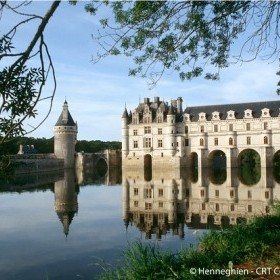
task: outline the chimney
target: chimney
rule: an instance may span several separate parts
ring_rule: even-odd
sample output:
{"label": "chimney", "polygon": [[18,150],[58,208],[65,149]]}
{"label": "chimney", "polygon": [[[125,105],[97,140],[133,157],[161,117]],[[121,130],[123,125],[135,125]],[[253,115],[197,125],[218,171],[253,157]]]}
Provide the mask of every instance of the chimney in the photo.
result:
{"label": "chimney", "polygon": [[182,97],[178,97],[177,100],[177,111],[180,115],[181,114],[183,110],[182,109],[182,101],[183,103]]}

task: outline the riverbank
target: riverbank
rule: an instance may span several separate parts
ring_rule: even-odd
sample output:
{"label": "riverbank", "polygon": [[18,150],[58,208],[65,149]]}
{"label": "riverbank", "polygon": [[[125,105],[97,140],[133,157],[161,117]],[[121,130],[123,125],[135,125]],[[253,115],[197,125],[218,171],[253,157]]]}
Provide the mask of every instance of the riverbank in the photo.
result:
{"label": "riverbank", "polygon": [[198,279],[280,279],[280,205],[279,203],[271,208],[272,214],[254,218],[248,224],[242,223],[231,227],[231,228],[219,231],[213,231],[203,237],[200,241],[197,248],[193,249],[183,249],[176,254],[164,251],[155,245],[145,245],[141,242],[131,243],[124,253],[124,259],[122,266],[112,269],[108,267],[104,267],[105,273],[99,278],[103,280],[122,279],[130,280],[147,279],[188,279],[186,280]]}

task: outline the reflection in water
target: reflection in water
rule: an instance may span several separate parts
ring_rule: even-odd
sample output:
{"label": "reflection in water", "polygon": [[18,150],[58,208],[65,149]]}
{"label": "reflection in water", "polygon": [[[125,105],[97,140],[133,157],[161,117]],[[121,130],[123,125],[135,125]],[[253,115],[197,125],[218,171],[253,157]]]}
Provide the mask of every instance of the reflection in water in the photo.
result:
{"label": "reflection in water", "polygon": [[[151,181],[147,182],[144,177],[143,171],[131,170],[123,170],[123,217],[126,227],[131,224],[139,229],[149,240],[154,233],[157,239],[169,231],[174,235],[184,238],[184,225],[194,228],[226,227],[241,221],[249,219],[254,216],[269,213],[273,200],[280,198],[280,188],[273,178],[271,169],[260,169],[261,173],[257,173],[257,180],[249,181],[253,172],[257,172],[258,169],[253,169],[250,174],[234,169],[222,169],[216,168],[211,170],[203,169],[199,170],[199,176],[197,181],[192,180],[194,176],[181,169],[163,173],[153,171],[153,177]],[[239,179],[238,173],[242,174],[243,181]],[[250,185],[245,183],[250,181]]]}
{"label": "reflection in water", "polygon": [[226,168],[216,168],[212,167],[210,170],[209,178],[212,183],[218,185],[219,185],[223,184],[226,180],[227,176],[227,172]]}
{"label": "reflection in water", "polygon": [[241,165],[239,176],[240,180],[243,184],[250,185],[254,185],[258,183],[261,178],[261,168],[260,164],[255,164],[251,162],[248,162]]}
{"label": "reflection in water", "polygon": [[64,233],[67,236],[69,232],[69,227],[72,221],[75,214],[78,213],[78,202],[77,197],[78,191],[76,191],[74,176],[73,170],[65,169],[64,172],[64,179],[55,182],[55,189],[54,187],[55,195],[55,210],[59,218],[63,225]]}

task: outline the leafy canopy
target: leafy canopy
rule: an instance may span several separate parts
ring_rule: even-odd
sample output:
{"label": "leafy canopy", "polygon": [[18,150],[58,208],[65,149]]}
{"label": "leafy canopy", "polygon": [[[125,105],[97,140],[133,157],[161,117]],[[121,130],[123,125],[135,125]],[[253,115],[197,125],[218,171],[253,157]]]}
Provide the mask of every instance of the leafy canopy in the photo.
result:
{"label": "leafy canopy", "polygon": [[[138,75],[151,78],[152,83],[156,83],[165,71],[176,71],[182,80],[187,80],[201,76],[205,78],[214,80],[219,79],[220,70],[227,67],[233,62],[244,61],[250,61],[258,57],[262,59],[274,60],[279,58],[279,21],[280,1],[118,1],[114,2],[104,1],[103,4],[113,11],[113,17],[100,19],[100,28],[95,38],[101,47],[94,59],[95,63],[108,55],[123,55],[134,58],[135,67],[129,70],[130,76]],[[102,4],[95,2],[86,5],[86,10],[94,15]]]}

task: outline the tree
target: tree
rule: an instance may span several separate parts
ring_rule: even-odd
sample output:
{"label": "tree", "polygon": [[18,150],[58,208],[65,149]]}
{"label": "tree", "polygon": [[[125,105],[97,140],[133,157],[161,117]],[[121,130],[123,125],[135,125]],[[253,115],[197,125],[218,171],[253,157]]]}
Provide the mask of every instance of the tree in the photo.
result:
{"label": "tree", "polygon": [[[0,73],[0,136],[1,142],[14,136],[23,135],[27,133],[23,126],[24,121],[29,118],[34,118],[37,114],[36,108],[39,102],[48,99],[50,100],[49,110],[43,121],[39,123],[37,127],[32,128],[31,132],[36,129],[48,116],[50,112],[56,88],[56,81],[54,68],[47,44],[44,39],[44,31],[51,17],[55,12],[61,1],[53,1],[44,16],[37,14],[31,14],[24,12],[31,1],[16,2],[0,1],[0,10],[1,18],[8,12],[17,16],[18,20],[11,29],[0,35],[0,63],[4,66]],[[37,24],[37,29],[28,43],[25,47],[19,46],[15,46],[16,36],[26,24],[33,25]],[[51,94],[47,96],[43,96],[43,89],[49,75],[52,76],[54,86]]]}
{"label": "tree", "polygon": [[[94,38],[100,43],[101,50],[94,58],[94,63],[109,55],[123,55],[134,58],[135,68],[129,70],[130,76],[138,75],[151,78],[153,85],[157,82],[165,71],[177,71],[181,80],[187,80],[201,76],[205,78],[214,80],[219,79],[220,70],[227,67],[232,63],[240,61],[251,61],[257,58],[272,60],[279,59],[279,29],[280,1],[274,1],[147,1],[121,1],[115,2],[103,1],[105,5],[112,9],[114,17],[110,18],[104,18],[100,20],[101,27],[98,33]],[[101,4],[94,3],[86,4],[86,10],[92,14],[96,13]],[[278,91],[280,95],[280,81]],[[276,74],[280,75],[280,71]]]}

